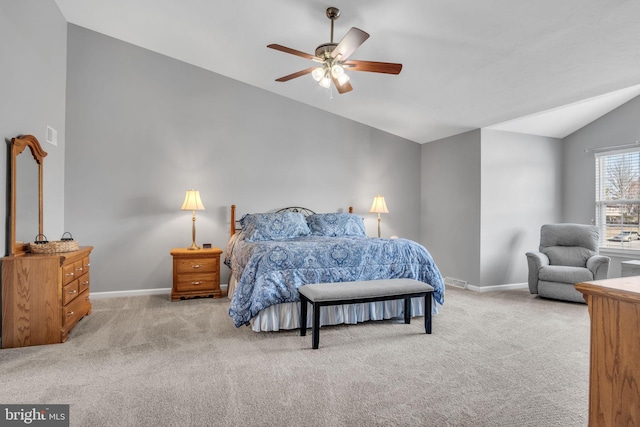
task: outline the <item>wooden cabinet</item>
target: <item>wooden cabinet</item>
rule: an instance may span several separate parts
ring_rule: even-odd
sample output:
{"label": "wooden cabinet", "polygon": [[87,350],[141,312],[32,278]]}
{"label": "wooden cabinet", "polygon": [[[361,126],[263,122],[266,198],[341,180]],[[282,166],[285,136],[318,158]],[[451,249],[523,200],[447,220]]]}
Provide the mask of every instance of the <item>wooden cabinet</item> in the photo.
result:
{"label": "wooden cabinet", "polygon": [[576,284],[576,289],[583,293],[588,305],[591,322],[589,419],[589,427],[620,426],[640,425],[640,276],[625,277],[587,282]]}
{"label": "wooden cabinet", "polygon": [[214,248],[194,250],[179,248],[175,248],[170,251],[173,258],[173,286],[171,292],[171,299],[174,300],[201,297],[211,297],[218,298],[222,297],[222,293],[220,289],[220,258],[222,250],[218,248]]}
{"label": "wooden cabinet", "polygon": [[58,343],[66,341],[69,332],[81,318],[91,313],[90,290],[90,253],[93,247],[82,247],[77,251],[53,254],[34,254],[30,253],[9,256],[2,258],[2,348],[9,348]]}

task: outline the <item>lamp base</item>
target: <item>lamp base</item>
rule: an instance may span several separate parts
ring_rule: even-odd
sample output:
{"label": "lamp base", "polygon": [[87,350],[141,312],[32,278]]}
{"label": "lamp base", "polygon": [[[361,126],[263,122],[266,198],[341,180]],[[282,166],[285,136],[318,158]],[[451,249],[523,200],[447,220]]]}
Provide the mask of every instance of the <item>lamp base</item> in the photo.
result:
{"label": "lamp base", "polygon": [[195,222],[196,220],[195,211],[192,211],[192,245],[188,248],[186,249],[191,250],[197,250],[201,249],[196,243],[196,235]]}

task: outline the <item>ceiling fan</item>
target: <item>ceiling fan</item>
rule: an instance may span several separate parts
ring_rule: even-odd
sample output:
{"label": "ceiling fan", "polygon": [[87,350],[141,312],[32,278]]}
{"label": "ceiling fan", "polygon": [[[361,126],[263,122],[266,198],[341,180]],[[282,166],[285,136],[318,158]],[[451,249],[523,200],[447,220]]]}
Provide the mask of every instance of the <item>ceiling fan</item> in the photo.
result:
{"label": "ceiling fan", "polygon": [[399,75],[403,64],[394,63],[354,60],[348,59],[353,52],[369,38],[369,34],[355,27],[351,28],[338,44],[333,41],[334,29],[334,21],[340,17],[340,9],[333,7],[328,7],[325,14],[331,21],[331,35],[330,42],[319,45],[313,55],[277,44],[270,44],[266,47],[305,58],[319,63],[318,66],[308,68],[276,79],[279,82],[285,82],[310,73],[315,80],[324,88],[330,88],[332,81],[340,95],[353,89],[345,70],[371,72]]}

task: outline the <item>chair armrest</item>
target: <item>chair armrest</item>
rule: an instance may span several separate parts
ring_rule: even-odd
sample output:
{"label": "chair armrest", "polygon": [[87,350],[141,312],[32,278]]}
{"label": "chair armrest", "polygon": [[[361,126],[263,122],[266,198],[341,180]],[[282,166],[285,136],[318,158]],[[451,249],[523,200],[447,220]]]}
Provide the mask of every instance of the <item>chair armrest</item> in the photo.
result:
{"label": "chair armrest", "polygon": [[610,263],[610,258],[606,256],[600,255],[595,255],[588,259],[586,265],[588,269],[592,272],[594,276],[594,280],[599,280],[608,278],[608,271]]}
{"label": "chair armrest", "polygon": [[532,294],[538,294],[538,278],[539,270],[544,266],[549,265],[549,258],[544,254],[540,252],[527,252],[526,254],[528,265],[528,283],[529,289]]}

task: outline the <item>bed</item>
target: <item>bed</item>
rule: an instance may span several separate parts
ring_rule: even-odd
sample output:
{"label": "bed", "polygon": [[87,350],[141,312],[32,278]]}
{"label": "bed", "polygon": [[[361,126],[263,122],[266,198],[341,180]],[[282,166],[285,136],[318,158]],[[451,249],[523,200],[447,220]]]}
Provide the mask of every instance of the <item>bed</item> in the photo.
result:
{"label": "bed", "polygon": [[[231,270],[228,293],[231,299],[229,314],[236,326],[249,325],[257,332],[300,328],[298,288],[304,284],[400,278],[409,278],[422,281],[434,287],[432,308],[435,315],[444,303],[444,282],[436,265],[426,248],[411,240],[399,238],[388,239],[367,237],[362,217],[351,212],[319,213],[300,207],[285,208],[275,212],[245,215],[236,222],[236,207],[232,204],[230,238],[226,248],[224,262]],[[404,317],[404,306],[401,300],[370,303],[323,307],[321,314],[321,326]],[[412,301],[412,316],[424,316],[424,299],[415,297]]]}

